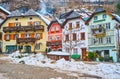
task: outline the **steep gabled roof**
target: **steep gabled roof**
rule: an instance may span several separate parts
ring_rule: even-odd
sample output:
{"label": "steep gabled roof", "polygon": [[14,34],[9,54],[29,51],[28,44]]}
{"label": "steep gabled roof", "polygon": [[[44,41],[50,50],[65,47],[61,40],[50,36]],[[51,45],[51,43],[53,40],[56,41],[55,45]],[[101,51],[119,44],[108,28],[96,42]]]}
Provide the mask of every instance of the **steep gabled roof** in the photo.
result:
{"label": "steep gabled roof", "polygon": [[76,17],[79,17],[80,15],[78,12],[74,11],[66,18],[69,19]]}
{"label": "steep gabled roof", "polygon": [[67,12],[65,13],[60,15],[59,19],[66,19],[74,10],[69,11],[71,12]]}
{"label": "steep gabled roof", "polygon": [[114,18],[115,20],[115,16],[113,16],[111,12],[108,11],[103,9],[104,8],[97,8],[94,13],[93,12],[91,16],[90,16],[86,22],[86,24],[89,24],[89,21],[97,14],[101,13],[105,13],[111,16],[113,20]]}
{"label": "steep gabled roof", "polygon": [[63,29],[65,25],[69,20],[79,19],[83,20],[85,22],[83,18],[80,16],[71,18],[65,20],[62,26]]}
{"label": "steep gabled roof", "polygon": [[50,24],[50,20],[46,18],[42,15],[40,13],[36,12],[39,17],[44,21],[46,25],[49,25]]}
{"label": "steep gabled roof", "polygon": [[8,17],[19,16],[23,15],[22,14],[19,10],[14,10],[16,11],[12,11],[10,15],[6,16]]}
{"label": "steep gabled roof", "polygon": [[12,11],[10,15],[7,16],[9,17],[15,17],[28,16],[37,16],[36,12],[32,9],[29,9],[26,13],[22,13],[18,10]]}
{"label": "steep gabled roof", "polygon": [[30,16],[37,15],[35,11],[33,9],[29,9],[24,15],[28,16],[32,15]]}
{"label": "steep gabled roof", "polygon": [[0,10],[1,10],[8,15],[11,13],[11,12],[0,6]]}
{"label": "steep gabled roof", "polygon": [[48,29],[49,30],[53,23],[58,23],[61,27],[61,25],[55,16],[48,26],[47,30]]}

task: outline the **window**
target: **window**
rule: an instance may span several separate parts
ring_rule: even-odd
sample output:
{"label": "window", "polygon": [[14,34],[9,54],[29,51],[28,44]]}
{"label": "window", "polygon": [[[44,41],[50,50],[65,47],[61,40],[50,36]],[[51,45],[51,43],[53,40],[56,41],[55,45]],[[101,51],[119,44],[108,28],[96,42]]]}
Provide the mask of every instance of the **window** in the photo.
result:
{"label": "window", "polygon": [[59,26],[56,26],[56,31],[59,31]]}
{"label": "window", "polygon": [[54,32],[55,28],[53,26],[51,29],[51,32]]}
{"label": "window", "polygon": [[21,26],[21,23],[16,22],[15,25],[16,26]]}
{"label": "window", "polygon": [[103,38],[98,38],[99,40],[99,44],[102,44],[103,42]]}
{"label": "window", "polygon": [[48,39],[51,40],[52,40],[52,36]]}
{"label": "window", "polygon": [[6,40],[10,40],[10,34],[6,34]]}
{"label": "window", "polygon": [[91,25],[91,29],[94,29],[94,25]]}
{"label": "window", "polygon": [[37,43],[35,48],[37,49],[35,50],[39,50],[40,48],[40,43]]}
{"label": "window", "polygon": [[37,20],[35,23],[35,26],[39,26],[40,24]]}
{"label": "window", "polygon": [[76,28],[80,28],[80,23],[78,22],[76,22]]}
{"label": "window", "polygon": [[28,25],[33,26],[32,22],[28,22],[31,24]]}
{"label": "window", "polygon": [[107,18],[107,15],[105,14],[104,13],[102,17],[103,19]]}
{"label": "window", "polygon": [[73,41],[76,41],[76,33],[73,33]]}
{"label": "window", "polygon": [[85,32],[84,32],[82,33],[81,34],[81,40],[85,40]]}
{"label": "window", "polygon": [[78,54],[78,49],[76,48],[74,48],[74,54]]}
{"label": "window", "polygon": [[19,39],[19,34],[15,34],[15,41],[18,37]]}
{"label": "window", "polygon": [[69,48],[66,48],[66,52],[69,53]]}
{"label": "window", "polygon": [[111,37],[109,36],[107,38],[106,36],[106,41],[109,45],[111,42]]}
{"label": "window", "polygon": [[94,20],[98,20],[98,16],[94,16]]}
{"label": "window", "polygon": [[56,36],[56,40],[60,40],[60,36]]}
{"label": "window", "polygon": [[69,34],[67,34],[66,37],[66,41],[69,41]]}
{"label": "window", "polygon": [[92,39],[91,40],[91,44],[93,44],[93,46],[96,42],[96,39],[94,38]]}
{"label": "window", "polygon": [[40,39],[40,33],[36,33],[36,34],[35,38],[38,39]]}
{"label": "window", "polygon": [[110,30],[110,23],[106,23],[106,30]]}
{"label": "window", "polygon": [[72,30],[72,23],[69,23],[69,30]]}
{"label": "window", "polygon": [[30,38],[30,34],[26,33],[28,34],[25,34],[26,39],[27,38]]}

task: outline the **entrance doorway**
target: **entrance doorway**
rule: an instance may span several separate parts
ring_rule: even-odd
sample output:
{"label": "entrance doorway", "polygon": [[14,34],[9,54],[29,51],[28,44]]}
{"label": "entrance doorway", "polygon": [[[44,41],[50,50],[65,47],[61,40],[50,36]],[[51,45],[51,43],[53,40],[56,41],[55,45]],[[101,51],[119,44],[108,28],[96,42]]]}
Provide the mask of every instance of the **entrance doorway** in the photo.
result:
{"label": "entrance doorway", "polygon": [[104,50],[104,59],[105,61],[109,61],[109,50]]}
{"label": "entrance doorway", "polygon": [[25,46],[25,53],[31,53],[31,46]]}
{"label": "entrance doorway", "polygon": [[6,48],[6,53],[9,54],[17,50],[17,46],[15,45],[7,45]]}
{"label": "entrance doorway", "polygon": [[86,48],[81,48],[82,52],[82,59],[85,59],[87,53]]}

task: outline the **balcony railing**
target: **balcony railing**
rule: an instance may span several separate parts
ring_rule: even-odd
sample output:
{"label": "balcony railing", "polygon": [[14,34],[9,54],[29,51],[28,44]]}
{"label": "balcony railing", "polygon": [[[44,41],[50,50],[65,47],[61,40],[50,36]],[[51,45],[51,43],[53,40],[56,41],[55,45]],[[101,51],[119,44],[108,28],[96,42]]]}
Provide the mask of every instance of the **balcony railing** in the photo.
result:
{"label": "balcony railing", "polygon": [[17,38],[17,44],[24,43],[35,43],[36,39],[34,38]]}
{"label": "balcony railing", "polygon": [[47,42],[47,46],[55,46],[62,45],[62,41],[60,40],[58,41],[49,41]]}
{"label": "balcony railing", "polygon": [[40,30],[44,31],[44,26],[40,25],[41,26],[21,26],[9,27],[3,27],[3,31],[6,32],[13,32],[26,31],[36,31]]}

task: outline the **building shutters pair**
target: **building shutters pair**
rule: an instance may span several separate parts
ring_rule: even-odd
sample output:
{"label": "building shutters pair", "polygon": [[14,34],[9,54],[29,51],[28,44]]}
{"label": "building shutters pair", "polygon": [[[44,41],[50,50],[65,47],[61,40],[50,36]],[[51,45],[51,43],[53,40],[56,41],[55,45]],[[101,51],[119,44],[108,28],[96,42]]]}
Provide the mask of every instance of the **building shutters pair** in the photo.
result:
{"label": "building shutters pair", "polygon": [[5,34],[4,36],[4,40],[15,40],[15,34]]}
{"label": "building shutters pair", "polygon": [[[42,33],[35,33],[37,34],[33,33],[30,33],[30,38],[36,38],[36,37],[40,39],[44,38],[43,37]],[[26,38],[25,35],[25,33],[22,33],[21,36],[21,38]]]}

